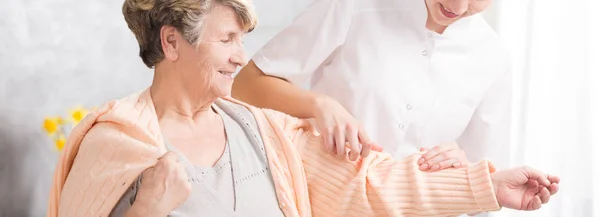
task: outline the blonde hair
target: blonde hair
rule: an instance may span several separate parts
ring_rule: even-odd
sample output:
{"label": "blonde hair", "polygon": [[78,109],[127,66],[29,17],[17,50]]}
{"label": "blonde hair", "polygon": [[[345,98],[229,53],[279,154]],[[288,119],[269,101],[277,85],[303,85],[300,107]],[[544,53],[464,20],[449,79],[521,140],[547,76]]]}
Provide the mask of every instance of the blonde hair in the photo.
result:
{"label": "blonde hair", "polygon": [[138,42],[140,50],[139,54],[145,65],[151,68],[157,63],[163,60],[164,56],[162,49],[160,38],[160,32],[162,27],[167,25],[175,27],[183,36],[187,42],[197,46],[200,42],[199,40],[202,29],[204,15],[211,11],[217,5],[227,6],[233,9],[244,29],[248,32],[252,31],[257,24],[257,18],[251,4],[245,0],[125,0],[122,10],[125,20],[129,28],[134,34]]}

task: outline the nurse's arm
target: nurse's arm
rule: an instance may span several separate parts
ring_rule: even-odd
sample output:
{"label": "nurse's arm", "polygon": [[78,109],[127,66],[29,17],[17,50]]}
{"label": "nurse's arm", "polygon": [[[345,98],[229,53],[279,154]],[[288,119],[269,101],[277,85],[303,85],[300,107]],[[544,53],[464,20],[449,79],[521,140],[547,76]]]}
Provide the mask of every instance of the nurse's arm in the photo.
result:
{"label": "nurse's arm", "polygon": [[325,99],[325,96],[301,88],[283,79],[265,74],[262,70],[257,67],[253,61],[250,61],[240,72],[236,77],[233,84],[232,93],[232,97],[261,108],[268,108],[280,111],[301,118],[313,118],[316,107],[320,100]]}
{"label": "nurse's arm", "polygon": [[512,74],[509,69],[510,64],[506,64],[505,74],[492,85],[475,111],[468,125],[461,136],[456,141],[466,153],[472,162],[488,158],[494,161],[495,165],[499,168],[508,168],[510,157],[511,120],[512,82]]}
{"label": "nurse's arm", "polygon": [[326,98],[319,94],[304,90],[300,87],[307,84],[313,75],[324,62],[333,55],[335,50],[344,44],[355,10],[355,0],[315,0],[295,18],[293,22],[278,33],[271,39],[253,56],[251,61],[245,66],[235,78],[232,90],[232,97],[248,103],[257,107],[275,109],[300,118],[314,118],[316,111],[315,107]]}

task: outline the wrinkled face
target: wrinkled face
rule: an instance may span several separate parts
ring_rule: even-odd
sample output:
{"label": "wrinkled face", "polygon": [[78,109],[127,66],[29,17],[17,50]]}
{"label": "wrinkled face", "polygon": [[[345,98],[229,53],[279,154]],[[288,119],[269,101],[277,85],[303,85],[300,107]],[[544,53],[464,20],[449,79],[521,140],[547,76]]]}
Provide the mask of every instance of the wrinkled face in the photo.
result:
{"label": "wrinkled face", "polygon": [[447,26],[455,22],[460,19],[476,14],[483,11],[488,8],[492,1],[493,0],[425,0],[430,15],[433,21],[439,25],[443,26]]}
{"label": "wrinkled face", "polygon": [[179,55],[178,67],[182,68],[184,78],[181,79],[187,87],[202,92],[208,91],[218,97],[223,97],[230,94],[233,81],[233,75],[237,68],[246,64],[243,44],[242,39],[246,31],[243,28],[234,10],[225,6],[216,6],[213,10],[206,15],[203,21],[203,29],[200,38],[200,43],[197,47],[189,43],[182,43]]}

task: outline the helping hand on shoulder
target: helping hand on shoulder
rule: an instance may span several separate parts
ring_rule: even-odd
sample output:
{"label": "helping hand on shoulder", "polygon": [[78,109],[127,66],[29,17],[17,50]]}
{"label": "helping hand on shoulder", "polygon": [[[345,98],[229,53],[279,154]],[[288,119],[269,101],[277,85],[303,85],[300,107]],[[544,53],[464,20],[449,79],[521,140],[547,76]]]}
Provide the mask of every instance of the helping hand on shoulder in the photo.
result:
{"label": "helping hand on shoulder", "polygon": [[314,114],[313,115],[322,138],[324,139],[325,149],[329,152],[343,159],[347,154],[346,149],[347,143],[351,150],[348,154],[351,161],[357,160],[359,155],[363,157],[368,156],[371,150],[382,151],[382,147],[376,144],[370,139],[361,125],[345,108],[336,101],[326,96],[322,96],[315,100],[316,102],[313,110]]}
{"label": "helping hand on shoulder", "polygon": [[[359,153],[362,157],[368,156],[371,150],[380,151],[384,149],[371,140],[359,122],[341,105],[335,100],[326,96],[319,96],[315,101],[315,105],[313,109],[313,116],[321,134],[327,151],[340,157],[345,157],[347,153],[351,161],[357,161]],[[455,143],[449,143],[437,146],[430,150],[422,149],[420,151],[428,151],[419,162],[420,169],[424,171],[436,171],[453,167],[458,168],[467,166],[469,162],[464,151]],[[345,151],[347,145],[351,150],[349,154]]]}

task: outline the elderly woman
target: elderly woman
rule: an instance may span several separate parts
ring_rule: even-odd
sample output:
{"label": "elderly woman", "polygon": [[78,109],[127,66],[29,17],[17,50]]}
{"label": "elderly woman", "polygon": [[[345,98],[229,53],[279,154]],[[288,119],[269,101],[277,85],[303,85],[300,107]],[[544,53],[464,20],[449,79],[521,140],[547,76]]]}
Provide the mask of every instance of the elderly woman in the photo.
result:
{"label": "elderly woman", "polygon": [[310,123],[275,111],[258,109],[228,97],[236,68],[245,64],[242,37],[256,26],[256,18],[249,4],[241,0],[126,0],[123,7],[125,20],[139,42],[141,58],[147,66],[154,69],[154,81],[148,89],[117,101],[111,101],[89,115],[73,130],[59,162],[50,196],[48,216],[322,216],[449,216],[463,213],[498,210],[502,207],[523,210],[538,210],[558,189],[558,178],[525,167],[496,172],[487,160],[463,168],[429,172],[419,171],[417,162],[422,154],[416,154],[401,160],[394,160],[390,155],[363,148],[360,155],[354,151],[340,159],[330,154],[323,148],[323,141]]}

